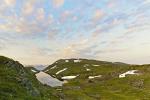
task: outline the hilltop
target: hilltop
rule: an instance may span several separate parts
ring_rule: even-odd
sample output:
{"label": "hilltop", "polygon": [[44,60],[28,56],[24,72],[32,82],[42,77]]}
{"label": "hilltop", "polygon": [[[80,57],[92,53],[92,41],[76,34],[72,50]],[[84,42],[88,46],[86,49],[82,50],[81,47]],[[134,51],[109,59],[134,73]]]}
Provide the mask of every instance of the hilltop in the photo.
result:
{"label": "hilltop", "polygon": [[67,80],[67,84],[66,82],[61,89],[63,96],[64,100],[116,100],[149,100],[150,96],[150,85],[149,87],[150,81],[150,65],[132,65],[124,63],[118,62],[113,62],[101,61],[85,59],[60,59],[47,67],[44,71],[45,72],[54,77],[55,77],[60,80]]}
{"label": "hilltop", "polygon": [[104,74],[111,74],[109,73],[116,75],[117,75],[122,72],[128,70],[128,68],[132,65],[118,62],[112,62],[102,61],[86,59],[61,59],[55,62],[51,65],[49,65],[45,70],[44,68],[44,72],[45,72],[53,76],[56,76],[57,78],[61,78],[61,76],[74,75],[80,75],[80,77],[85,78],[90,75],[95,76],[93,75]]}

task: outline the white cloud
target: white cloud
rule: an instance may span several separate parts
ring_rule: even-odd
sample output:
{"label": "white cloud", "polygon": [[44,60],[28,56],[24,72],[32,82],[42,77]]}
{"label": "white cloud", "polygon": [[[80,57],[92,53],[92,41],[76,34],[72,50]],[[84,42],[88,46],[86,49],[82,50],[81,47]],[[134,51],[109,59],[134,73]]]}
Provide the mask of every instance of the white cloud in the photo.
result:
{"label": "white cloud", "polygon": [[4,0],[5,4],[8,6],[14,6],[14,5],[16,2],[16,0]]}
{"label": "white cloud", "polygon": [[53,0],[52,3],[53,1],[53,6],[56,8],[58,8],[62,6],[63,6],[63,5],[65,1],[63,0]]}
{"label": "white cloud", "polygon": [[66,22],[64,21],[69,20],[69,18],[72,14],[70,13],[72,12],[67,10],[65,11],[61,14],[60,19],[61,22]]}
{"label": "white cloud", "polygon": [[28,15],[32,14],[32,13],[34,10],[34,2],[27,2],[24,4],[24,8],[23,6],[22,11],[24,15]]}
{"label": "white cloud", "polygon": [[144,3],[150,3],[150,0],[144,0]]}
{"label": "white cloud", "polygon": [[93,15],[93,20],[95,21],[99,20],[104,16],[104,12],[100,9],[96,9]]}
{"label": "white cloud", "polygon": [[45,16],[45,12],[43,8],[38,8],[37,10],[37,14],[36,17],[37,15],[36,19],[39,21],[40,21],[44,20]]}
{"label": "white cloud", "polygon": [[54,22],[54,19],[52,14],[49,14],[47,21],[50,23]]}

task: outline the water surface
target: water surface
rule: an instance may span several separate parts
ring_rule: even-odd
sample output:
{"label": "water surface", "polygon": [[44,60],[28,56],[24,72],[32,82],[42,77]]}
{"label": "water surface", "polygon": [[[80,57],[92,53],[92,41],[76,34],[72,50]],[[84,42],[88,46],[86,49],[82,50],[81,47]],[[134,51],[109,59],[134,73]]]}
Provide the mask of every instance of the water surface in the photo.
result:
{"label": "water surface", "polygon": [[38,73],[37,72],[36,77],[42,84],[46,84],[52,87],[62,86],[64,82],[61,81],[57,79],[52,77],[48,74],[41,71],[41,72]]}

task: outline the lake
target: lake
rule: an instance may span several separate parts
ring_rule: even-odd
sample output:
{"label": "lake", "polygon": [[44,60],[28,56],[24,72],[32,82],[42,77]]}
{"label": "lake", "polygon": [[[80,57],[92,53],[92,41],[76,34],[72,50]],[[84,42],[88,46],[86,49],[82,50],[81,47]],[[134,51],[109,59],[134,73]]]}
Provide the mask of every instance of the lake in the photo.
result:
{"label": "lake", "polygon": [[36,74],[36,78],[43,84],[50,85],[48,86],[54,87],[61,86],[65,83],[62,81],[58,80],[58,79],[53,77],[48,74],[41,71],[42,72],[40,72]]}

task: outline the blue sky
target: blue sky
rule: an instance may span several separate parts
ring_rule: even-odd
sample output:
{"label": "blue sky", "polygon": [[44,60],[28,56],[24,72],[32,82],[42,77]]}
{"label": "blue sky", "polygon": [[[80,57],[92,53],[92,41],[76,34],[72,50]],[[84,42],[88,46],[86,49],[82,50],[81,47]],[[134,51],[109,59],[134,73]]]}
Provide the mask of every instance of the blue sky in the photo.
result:
{"label": "blue sky", "polygon": [[102,60],[113,61],[117,61],[129,63],[139,64],[150,63],[150,0],[0,0],[0,55],[7,56],[19,61],[24,64],[50,64],[55,61],[62,58],[84,58]]}

